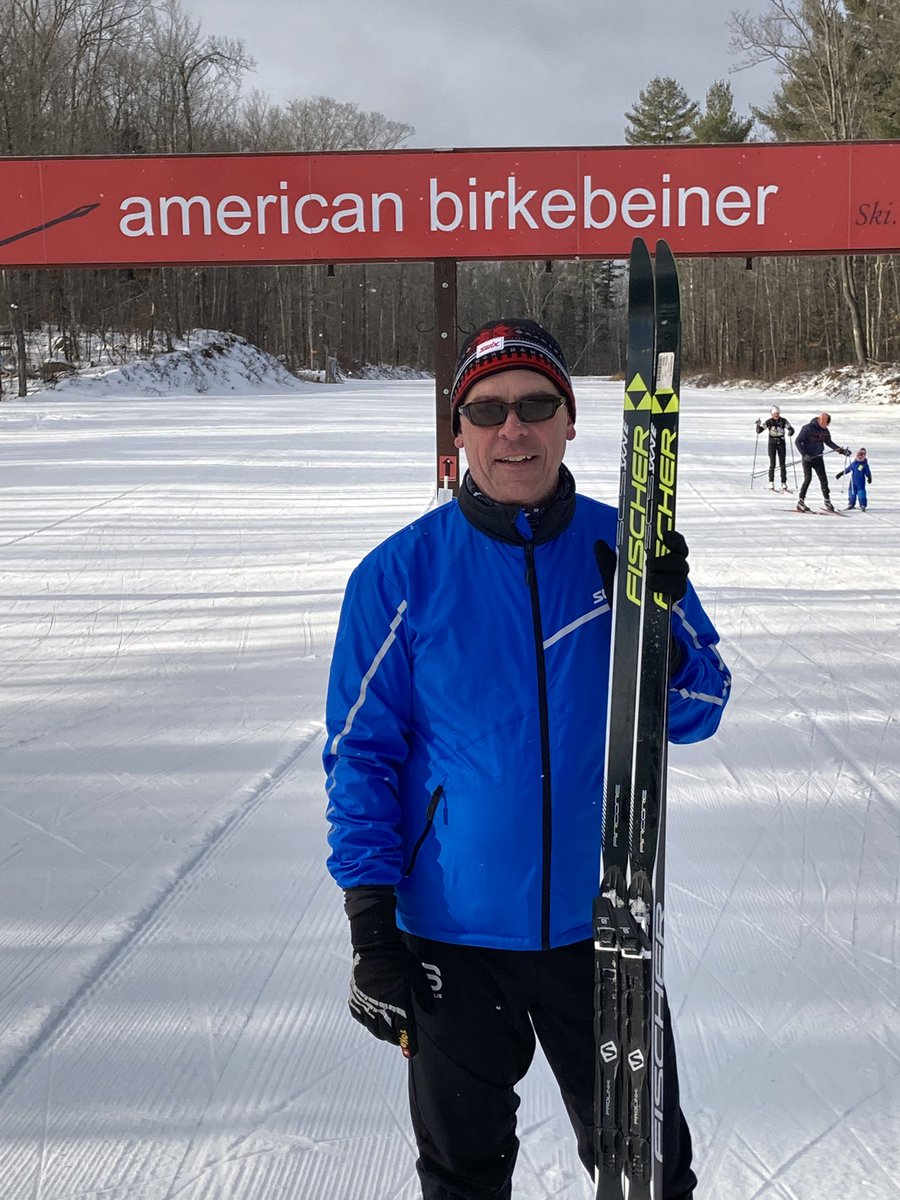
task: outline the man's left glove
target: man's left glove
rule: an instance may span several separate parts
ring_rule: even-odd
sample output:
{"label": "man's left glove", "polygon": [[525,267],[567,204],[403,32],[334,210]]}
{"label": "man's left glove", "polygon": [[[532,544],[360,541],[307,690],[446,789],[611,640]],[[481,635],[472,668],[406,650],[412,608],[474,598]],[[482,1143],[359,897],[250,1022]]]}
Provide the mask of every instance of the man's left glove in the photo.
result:
{"label": "man's left glove", "polygon": [[429,983],[421,964],[404,943],[396,923],[396,899],[392,888],[372,886],[347,889],[345,893],[345,911],[349,919],[353,957],[349,1003],[352,1016],[377,1038],[400,1046],[406,1058],[414,1056],[417,1050],[416,1026],[412,1006],[413,992],[423,1008],[431,1008],[432,995]]}
{"label": "man's left glove", "polygon": [[675,602],[686,594],[689,570],[688,559],[688,548],[685,538],[673,528],[663,532],[662,541],[668,553],[651,556],[648,563],[648,586],[651,592],[663,594]]}

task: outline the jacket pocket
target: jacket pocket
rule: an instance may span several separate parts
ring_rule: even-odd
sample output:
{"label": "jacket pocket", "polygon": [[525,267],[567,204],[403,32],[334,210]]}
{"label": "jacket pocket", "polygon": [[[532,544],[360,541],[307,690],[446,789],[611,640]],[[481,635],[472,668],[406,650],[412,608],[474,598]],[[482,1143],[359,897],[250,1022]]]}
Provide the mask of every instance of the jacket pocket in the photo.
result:
{"label": "jacket pocket", "polygon": [[419,852],[433,825],[435,813],[439,803],[444,793],[442,785],[438,785],[432,794],[425,815],[425,820],[423,829],[414,846],[408,863],[403,873],[406,878],[412,873]]}

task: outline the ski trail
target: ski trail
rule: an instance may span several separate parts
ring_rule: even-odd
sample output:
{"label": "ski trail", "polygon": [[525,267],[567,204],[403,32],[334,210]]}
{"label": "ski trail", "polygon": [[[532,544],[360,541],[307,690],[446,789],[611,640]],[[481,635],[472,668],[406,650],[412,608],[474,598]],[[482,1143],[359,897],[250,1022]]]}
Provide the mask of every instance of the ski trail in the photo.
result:
{"label": "ski trail", "polygon": [[39,1138],[39,1152],[36,1173],[36,1185],[34,1195],[34,1200],[40,1200],[44,1190],[44,1183],[48,1158],[48,1152],[50,1141],[50,1114],[54,1075],[55,1055],[52,1047],[50,1048],[42,1116],[42,1123]]}
{"label": "ski trail", "polygon": [[[841,762],[842,766],[849,765],[868,786],[870,799],[875,795],[888,808],[900,816],[900,799],[892,792],[882,786],[875,777],[877,758],[871,768],[865,766],[856,756],[848,755],[845,743],[831,732],[827,723],[811,721],[811,732],[827,741]],[[883,731],[879,744],[879,749],[884,743],[887,727],[895,717],[895,710],[892,709],[885,718]]]}
{"label": "ski trail", "polygon": [[[29,400],[50,414],[44,430],[20,442],[0,524],[7,619],[0,630],[3,888],[3,1077],[0,1192],[11,1200],[107,1195],[112,1200],[275,1200],[415,1200],[418,1192],[402,1065],[346,1014],[347,941],[339,896],[326,872],[317,724],[340,602],[348,573],[372,546],[433,506],[434,385],[350,384],[293,397],[78,401],[98,452],[53,426],[59,397]],[[692,549],[691,577],[718,629],[736,687],[719,733],[706,745],[672,748],[672,989],[685,1111],[694,1136],[699,1200],[843,1200],[844,1196],[900,1200],[900,1049],[896,1012],[900,933],[897,587],[900,408],[834,400],[841,431],[880,450],[871,513],[835,522],[802,522],[785,510],[792,498],[747,493],[746,417],[763,393],[685,395],[679,521]],[[550,1070],[537,1058],[521,1088],[521,1152],[513,1187],[520,1200],[586,1200],[592,1193]],[[581,492],[615,504],[621,384],[578,380],[579,435],[566,452]],[[239,814],[270,781],[267,798],[244,824]],[[136,473],[151,486],[128,500]],[[305,759],[285,766],[307,734]]]}
{"label": "ski trail", "polygon": [[39,527],[32,529],[5,542],[0,543],[0,549],[4,549],[35,537],[40,534],[52,530],[89,513],[95,512],[119,501],[142,489],[147,484],[139,484],[95,504],[83,508],[78,511]]}
{"label": "ski trail", "polygon": [[48,838],[87,858],[113,870],[113,864],[100,856],[86,851],[71,840],[48,829],[38,822],[31,820],[25,816],[10,809],[5,804],[0,804],[0,811],[14,821],[18,822]]}
{"label": "ski trail", "polygon": [[[786,1194],[796,1200],[796,1195],[782,1178],[800,1161],[809,1157],[812,1150],[817,1146],[823,1145],[832,1134],[839,1130],[843,1133],[847,1132],[848,1118],[868,1104],[886,1088],[882,1087],[872,1094],[864,1097],[855,1105],[836,1113],[833,1121],[776,1167],[766,1166],[768,1173],[766,1181],[749,1196],[746,1200],[758,1200],[766,1194],[772,1186],[784,1188]],[[879,1173],[886,1174],[888,1185],[895,1185],[897,1181],[893,1180],[868,1146],[860,1140],[853,1129],[849,1127],[850,1135],[867,1157],[872,1158],[872,1164]],[[749,1145],[742,1137],[742,1144]]]}
{"label": "ski trail", "polygon": [[216,851],[262,804],[271,790],[290,774],[298,762],[323,731],[323,722],[309,722],[306,731],[292,751],[272,770],[264,773],[250,789],[249,794],[226,816],[208,831],[193,854],[188,857],[154,900],[138,913],[124,933],[93,965],[71,996],[48,1016],[30,1043],[10,1065],[0,1081],[0,1098],[28,1067],[30,1062],[63,1031],[84,1003],[113,972],[131,947],[190,884],[192,877],[212,856]]}
{"label": "ski trail", "polygon": [[[163,1199],[172,1200],[194,1184],[199,1178],[219,1164],[215,1163],[204,1164],[204,1168],[179,1185],[178,1178],[194,1150],[200,1131],[204,1128],[209,1110],[230,1060],[230,1055],[223,1059],[215,1076],[209,1100],[204,1108],[199,1112],[192,1131],[185,1144],[180,1160],[173,1173],[172,1181]],[[248,1007],[234,1037],[234,1045],[239,1042],[255,1017],[259,1002],[269,983],[275,976],[286,952],[306,917],[308,905],[301,908],[284,942],[265,973],[259,977],[259,985],[252,1003]],[[266,784],[265,792],[271,790],[288,772],[283,770]],[[312,1139],[300,1139],[311,1146],[316,1144]],[[315,892],[309,902],[315,900]]]}

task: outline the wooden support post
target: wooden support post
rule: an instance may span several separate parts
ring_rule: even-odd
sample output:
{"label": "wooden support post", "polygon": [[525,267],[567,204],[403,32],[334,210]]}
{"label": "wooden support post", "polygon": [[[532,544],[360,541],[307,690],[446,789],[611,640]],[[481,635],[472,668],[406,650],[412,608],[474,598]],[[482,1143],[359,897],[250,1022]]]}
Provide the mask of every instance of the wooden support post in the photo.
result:
{"label": "wooden support post", "polygon": [[18,381],[18,397],[27,397],[27,367],[26,348],[23,323],[21,312],[17,304],[10,304],[11,319],[15,337]]}
{"label": "wooden support post", "polygon": [[458,494],[459,478],[459,452],[454,444],[450,416],[450,396],[457,355],[456,339],[457,329],[457,262],[451,259],[436,259],[434,263],[435,362],[436,440],[437,461],[436,478],[437,498],[445,502]]}

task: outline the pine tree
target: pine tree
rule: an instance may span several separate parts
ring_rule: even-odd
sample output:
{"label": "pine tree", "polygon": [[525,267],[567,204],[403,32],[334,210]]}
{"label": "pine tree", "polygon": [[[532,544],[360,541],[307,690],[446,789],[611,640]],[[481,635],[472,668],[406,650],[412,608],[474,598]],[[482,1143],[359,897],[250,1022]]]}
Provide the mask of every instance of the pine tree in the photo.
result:
{"label": "pine tree", "polygon": [[628,145],[685,143],[692,140],[691,128],[700,113],[697,104],[690,100],[683,88],[672,77],[656,77],[640,92],[638,103],[626,113],[627,128],[624,134]]}
{"label": "pine tree", "polygon": [[846,18],[848,36],[856,44],[865,73],[868,108],[866,136],[877,138],[896,139],[900,134],[900,76],[896,66],[900,52],[900,6],[896,0],[845,0]]}
{"label": "pine tree", "polygon": [[695,140],[704,143],[741,143],[746,140],[753,125],[753,117],[742,119],[735,113],[732,89],[726,81],[718,80],[707,90],[705,111],[693,121],[692,130]]}
{"label": "pine tree", "polygon": [[[871,50],[860,31],[861,20],[886,7],[882,0],[870,4],[859,0],[850,14],[843,0],[769,0],[771,12],[758,18],[737,14],[733,17],[734,48],[744,53],[744,66],[768,60],[777,64],[783,81],[768,110],[753,110],[757,119],[770,128],[779,140],[815,140],[842,141],[866,136],[872,114],[871,85],[877,74]],[[844,254],[838,261],[841,288],[847,309],[857,363],[862,367],[868,360],[867,332],[860,292],[860,272],[853,257]]]}

